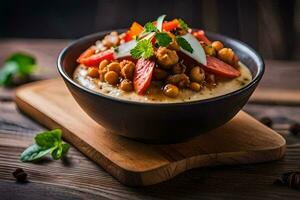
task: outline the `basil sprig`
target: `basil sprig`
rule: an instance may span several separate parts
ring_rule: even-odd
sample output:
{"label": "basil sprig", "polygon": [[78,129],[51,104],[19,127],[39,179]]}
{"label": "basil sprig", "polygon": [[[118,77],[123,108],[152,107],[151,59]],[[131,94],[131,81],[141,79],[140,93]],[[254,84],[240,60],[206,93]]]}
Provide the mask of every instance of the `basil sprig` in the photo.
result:
{"label": "basil sprig", "polygon": [[70,145],[66,143],[63,142],[61,137],[63,132],[59,129],[54,129],[54,130],[42,132],[36,135],[34,139],[35,139],[35,144],[34,144],[30,146],[26,149],[24,151],[21,155],[20,160],[23,162],[29,162],[36,161],[49,154],[51,154],[52,158],[55,160],[57,160],[63,157],[68,151],[70,147]]}

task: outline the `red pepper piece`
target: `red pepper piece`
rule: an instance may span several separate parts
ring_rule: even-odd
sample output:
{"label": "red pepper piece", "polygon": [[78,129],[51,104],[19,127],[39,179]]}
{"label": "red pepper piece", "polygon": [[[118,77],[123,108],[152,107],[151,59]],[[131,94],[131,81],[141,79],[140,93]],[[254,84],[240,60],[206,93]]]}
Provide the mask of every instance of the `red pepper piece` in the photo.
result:
{"label": "red pepper piece", "polygon": [[170,31],[176,29],[179,25],[179,21],[176,19],[173,20],[168,22],[164,22],[163,25],[163,30],[168,31]]}
{"label": "red pepper piece", "polygon": [[137,94],[142,95],[146,92],[151,83],[152,75],[155,64],[155,62],[150,60],[146,60],[146,59],[141,58],[137,61],[134,74],[134,81],[133,79],[134,84],[134,88]]}
{"label": "red pepper piece", "polygon": [[82,60],[85,58],[92,56],[95,52],[96,50],[94,46],[92,46],[90,47],[83,52],[78,58],[77,61],[78,63],[82,63]]}
{"label": "red pepper piece", "polygon": [[240,71],[239,71],[233,67],[215,57],[211,56],[207,56],[207,65],[202,67],[207,71],[209,72],[223,77],[231,78],[235,78],[239,76],[240,76]]}
{"label": "red pepper piece", "polygon": [[115,59],[114,56],[114,55],[113,51],[109,50],[105,51],[98,53],[86,58],[83,58],[81,61],[81,63],[87,66],[92,67],[98,67],[100,62],[106,59],[110,61]]}

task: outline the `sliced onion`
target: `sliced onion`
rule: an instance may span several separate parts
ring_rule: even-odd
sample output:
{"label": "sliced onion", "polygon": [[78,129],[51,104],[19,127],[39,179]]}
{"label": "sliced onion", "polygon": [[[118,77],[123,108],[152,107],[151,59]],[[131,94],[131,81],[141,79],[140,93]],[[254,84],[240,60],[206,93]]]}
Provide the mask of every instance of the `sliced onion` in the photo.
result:
{"label": "sliced onion", "polygon": [[180,36],[183,38],[190,44],[193,50],[193,53],[191,53],[181,48],[180,49],[182,52],[195,60],[200,63],[206,66],[207,65],[206,56],[205,52],[203,48],[199,42],[192,34],[188,33],[186,35]]}
{"label": "sliced onion", "polygon": [[131,40],[131,41],[124,43],[117,47],[118,49],[115,53],[115,57],[118,58],[126,57],[131,55],[130,52],[130,50],[134,48],[136,45],[137,41],[135,40]]}
{"label": "sliced onion", "polygon": [[[115,51],[115,57],[116,59],[126,57],[131,56],[130,52],[132,48],[133,49],[136,46],[137,42],[136,40],[132,40],[128,42],[122,44],[117,47],[117,49],[119,50]],[[149,39],[150,39],[154,37],[155,33],[151,33],[144,35],[142,39],[140,40]]]}

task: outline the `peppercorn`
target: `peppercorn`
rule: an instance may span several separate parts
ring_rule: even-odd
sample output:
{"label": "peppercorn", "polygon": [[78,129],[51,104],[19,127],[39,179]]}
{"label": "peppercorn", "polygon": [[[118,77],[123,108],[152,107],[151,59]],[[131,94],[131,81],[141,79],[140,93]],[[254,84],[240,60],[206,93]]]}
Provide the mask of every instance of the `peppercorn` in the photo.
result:
{"label": "peppercorn", "polygon": [[268,117],[262,117],[260,120],[260,122],[269,127],[272,127],[273,123],[272,119]]}
{"label": "peppercorn", "polygon": [[295,134],[293,135],[298,135],[300,132],[300,124],[299,123],[295,123],[291,125],[289,129],[290,133]]}
{"label": "peppercorn", "polygon": [[291,188],[298,189],[300,189],[300,172],[288,172],[283,174],[282,174],[280,178],[275,180],[274,183],[274,184],[278,185],[282,185],[287,186]]}
{"label": "peppercorn", "polygon": [[18,168],[12,173],[14,177],[15,177],[17,182],[27,182],[27,173],[25,172],[24,171],[22,168]]}

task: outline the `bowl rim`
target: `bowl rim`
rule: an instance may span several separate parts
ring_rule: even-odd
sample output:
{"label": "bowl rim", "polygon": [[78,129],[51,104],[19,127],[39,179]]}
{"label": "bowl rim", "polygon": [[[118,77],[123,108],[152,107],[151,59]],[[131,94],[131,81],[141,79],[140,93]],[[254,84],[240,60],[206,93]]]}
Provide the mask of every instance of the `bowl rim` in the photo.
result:
{"label": "bowl rim", "polygon": [[[209,35],[214,37],[214,36],[218,37],[222,41],[227,40],[234,44],[239,48],[246,50],[248,54],[253,54],[249,55],[254,59],[257,64],[258,62],[257,68],[257,72],[254,78],[245,86],[229,93],[214,97],[206,99],[191,101],[168,103],[162,102],[158,103],[146,102],[133,101],[119,98],[107,95],[94,91],[83,86],[74,81],[71,77],[69,77],[64,69],[63,65],[63,61],[67,53],[75,46],[79,43],[92,38],[97,37],[101,38],[103,35],[108,33],[112,31],[122,32],[126,29],[118,29],[112,30],[102,31],[90,34],[79,38],[73,41],[61,50],[57,59],[57,68],[61,76],[71,84],[76,87],[89,94],[95,95],[99,97],[104,98],[111,101],[128,104],[134,105],[151,106],[178,106],[199,104],[203,104],[212,102],[227,98],[233,95],[236,95],[245,91],[249,89],[253,86],[260,81],[265,71],[265,64],[262,57],[251,47],[245,43],[236,39],[234,39],[224,35],[207,31],[205,32]],[[198,28],[194,30],[199,30]]]}

